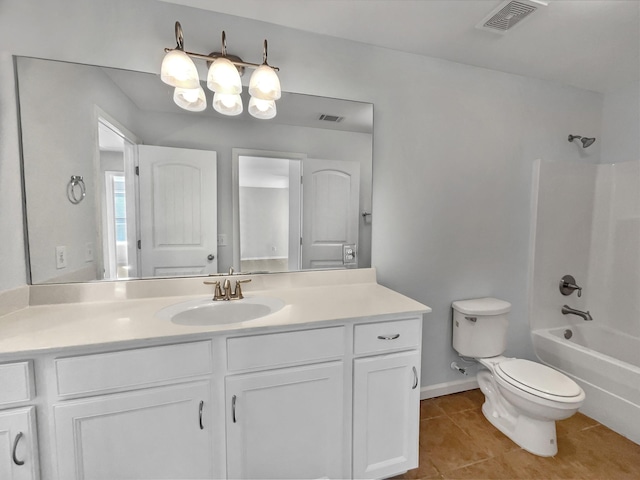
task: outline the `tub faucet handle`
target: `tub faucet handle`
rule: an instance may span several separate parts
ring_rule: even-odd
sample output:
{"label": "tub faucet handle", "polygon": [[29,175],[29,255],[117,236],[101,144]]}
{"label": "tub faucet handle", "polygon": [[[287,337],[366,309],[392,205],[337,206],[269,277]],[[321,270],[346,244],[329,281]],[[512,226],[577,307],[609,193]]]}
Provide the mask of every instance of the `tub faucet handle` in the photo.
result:
{"label": "tub faucet handle", "polygon": [[561,294],[567,296],[574,292],[573,291],[577,290],[577,296],[581,298],[582,287],[578,286],[574,277],[570,275],[564,275],[560,281],[559,289],[560,289]]}

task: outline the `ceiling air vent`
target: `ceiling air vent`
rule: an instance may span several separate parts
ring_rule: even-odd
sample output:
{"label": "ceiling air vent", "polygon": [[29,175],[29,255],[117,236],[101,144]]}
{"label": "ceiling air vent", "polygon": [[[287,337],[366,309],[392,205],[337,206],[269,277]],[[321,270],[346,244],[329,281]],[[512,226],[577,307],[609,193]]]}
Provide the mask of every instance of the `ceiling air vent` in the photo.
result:
{"label": "ceiling air vent", "polygon": [[483,30],[487,30],[499,33],[503,33],[512,28],[532,13],[536,11],[539,6],[546,5],[546,2],[529,0],[507,0],[501,4],[479,23],[476,27]]}
{"label": "ceiling air vent", "polygon": [[338,122],[342,121],[344,117],[334,115],[322,114],[321,114],[319,118],[319,120],[323,121],[334,122]]}

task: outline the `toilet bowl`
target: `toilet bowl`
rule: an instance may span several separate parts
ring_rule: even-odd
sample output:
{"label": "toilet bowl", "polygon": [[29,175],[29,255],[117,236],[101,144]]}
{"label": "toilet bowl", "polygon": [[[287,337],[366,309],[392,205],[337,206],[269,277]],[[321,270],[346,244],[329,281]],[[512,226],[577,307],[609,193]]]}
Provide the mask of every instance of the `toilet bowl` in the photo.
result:
{"label": "toilet bowl", "polygon": [[557,452],[555,421],[567,418],[577,412],[585,398],[584,391],[569,377],[547,366],[527,360],[502,356],[506,347],[507,317],[511,304],[491,297],[453,302],[454,315],[453,346],[461,356],[472,358],[486,368],[478,372],[477,381],[486,399],[481,410],[488,421],[526,451],[541,456],[554,456]]}

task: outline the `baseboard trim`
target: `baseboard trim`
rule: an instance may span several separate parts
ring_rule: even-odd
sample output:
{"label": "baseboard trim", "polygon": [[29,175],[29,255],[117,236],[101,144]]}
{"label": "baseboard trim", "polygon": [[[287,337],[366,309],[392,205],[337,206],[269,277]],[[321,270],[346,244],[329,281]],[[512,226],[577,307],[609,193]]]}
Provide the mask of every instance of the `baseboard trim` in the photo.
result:
{"label": "baseboard trim", "polygon": [[421,400],[437,397],[450,394],[457,393],[478,388],[478,384],[475,376],[459,380],[441,383],[422,387],[420,393]]}

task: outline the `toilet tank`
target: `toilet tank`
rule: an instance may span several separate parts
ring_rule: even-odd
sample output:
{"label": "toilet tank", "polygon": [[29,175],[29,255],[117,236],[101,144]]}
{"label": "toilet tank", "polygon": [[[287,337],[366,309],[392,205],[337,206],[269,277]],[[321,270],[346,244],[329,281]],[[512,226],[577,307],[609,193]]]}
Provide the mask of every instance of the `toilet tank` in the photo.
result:
{"label": "toilet tank", "polygon": [[453,313],[453,347],[462,356],[477,358],[483,358],[501,355],[506,350],[506,339],[508,324],[507,314],[511,308],[511,304],[505,301],[489,297],[485,298],[456,301],[452,303]]}

